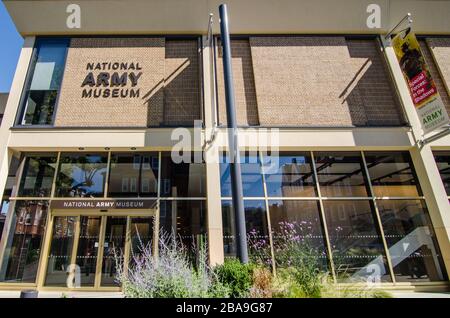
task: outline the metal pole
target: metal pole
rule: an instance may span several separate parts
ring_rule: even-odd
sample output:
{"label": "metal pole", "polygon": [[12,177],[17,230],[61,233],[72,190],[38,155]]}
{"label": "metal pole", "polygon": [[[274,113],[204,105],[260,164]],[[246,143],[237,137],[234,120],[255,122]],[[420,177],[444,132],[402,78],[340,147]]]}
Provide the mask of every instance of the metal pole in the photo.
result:
{"label": "metal pole", "polygon": [[220,19],[221,39],[223,51],[223,62],[226,106],[227,114],[227,123],[229,143],[229,152],[231,177],[232,199],[235,217],[237,254],[242,263],[248,263],[247,237],[246,232],[245,216],[243,202],[243,195],[239,148],[238,143],[235,103],[231,58],[230,39],[229,34],[227,8],[226,3],[219,6]]}

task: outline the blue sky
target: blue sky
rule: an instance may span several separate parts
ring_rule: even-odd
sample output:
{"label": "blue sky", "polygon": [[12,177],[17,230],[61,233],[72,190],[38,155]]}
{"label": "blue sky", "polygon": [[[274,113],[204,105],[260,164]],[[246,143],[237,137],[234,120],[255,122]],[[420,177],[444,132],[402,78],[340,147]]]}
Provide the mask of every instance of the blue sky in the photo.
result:
{"label": "blue sky", "polygon": [[23,39],[18,33],[3,3],[0,0],[0,92],[9,92],[14,74],[21,48],[23,44]]}

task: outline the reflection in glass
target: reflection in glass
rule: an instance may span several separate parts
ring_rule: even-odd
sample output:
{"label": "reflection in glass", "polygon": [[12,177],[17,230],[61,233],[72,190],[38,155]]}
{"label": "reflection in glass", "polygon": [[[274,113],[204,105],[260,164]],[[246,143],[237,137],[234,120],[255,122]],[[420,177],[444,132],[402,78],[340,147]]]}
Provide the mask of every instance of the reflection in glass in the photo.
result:
{"label": "reflection in glass", "polygon": [[108,196],[113,197],[153,197],[157,196],[158,163],[159,159],[157,153],[113,153],[111,156],[111,161],[108,191]]}
{"label": "reflection in glass", "polygon": [[314,153],[319,184],[322,196],[327,197],[367,197],[369,193],[366,180],[362,158],[360,153],[356,152],[334,152],[330,153],[326,152],[319,152]]}
{"label": "reflection in glass", "polygon": [[72,154],[62,154],[60,160],[58,175],[56,183],[56,196],[61,197],[103,197],[107,165],[107,154],[96,154],[74,153]]}
{"label": "reflection in glass", "polygon": [[153,227],[154,217],[132,217],[131,220],[130,236],[131,246],[131,253],[130,260],[132,260],[140,257],[141,253],[145,250],[151,249],[151,245],[153,240]]}
{"label": "reflection in glass", "polygon": [[184,247],[191,253],[190,257],[194,260],[197,259],[199,249],[204,247],[206,236],[206,217],[207,213],[205,201],[201,200],[165,200],[160,202],[160,228],[163,235],[171,235],[181,242]]}
{"label": "reflection in glass", "polygon": [[323,234],[318,201],[272,200],[269,203],[270,217],[274,250],[274,255],[277,267],[291,266],[295,266],[298,257],[308,257],[313,258],[315,265],[323,270],[327,270],[327,257],[325,243],[325,238]]}
{"label": "reflection in glass", "polygon": [[[190,163],[181,162],[181,163],[172,162],[171,153],[162,153],[161,172],[161,196],[166,197],[205,197],[206,195],[205,163],[194,163],[199,161],[198,154],[194,155],[193,153],[191,156]],[[195,162],[194,159],[198,159]]]}
{"label": "reflection in glass", "polygon": [[[262,200],[244,200],[244,207],[246,223],[247,238],[249,257],[255,261],[264,265],[271,266],[272,262],[267,218],[265,202]],[[234,217],[234,213],[232,207],[232,202],[227,200],[222,200],[222,209],[224,244],[224,254],[227,256],[236,256],[236,237]]]}
{"label": "reflection in glass", "polygon": [[101,284],[103,286],[117,286],[119,285],[116,279],[117,268],[116,267],[116,261],[121,266],[123,265],[126,234],[127,217],[112,217],[108,216],[107,218],[103,254]]}
{"label": "reflection in glass", "polygon": [[[251,152],[244,153],[241,153],[240,160],[241,158],[241,166],[243,193],[245,197],[260,197],[264,196],[262,173],[261,172],[261,163],[258,155]],[[221,195],[224,197],[231,197],[231,184],[230,165],[228,156],[221,155],[220,160],[221,186]]]}
{"label": "reflection in glass", "polygon": [[45,283],[46,286],[56,286],[67,287],[67,278],[69,267],[71,263],[71,259],[74,240],[75,223],[77,218],[72,216],[60,216],[54,217],[53,224],[53,229],[50,250],[48,257],[47,271]]}
{"label": "reflection in glass", "polygon": [[369,201],[327,201],[323,202],[328,231],[331,245],[336,274],[339,281],[366,281],[368,278],[371,282],[384,281],[391,281],[380,234],[376,227],[373,209]]}
{"label": "reflection in glass", "polygon": [[57,158],[55,154],[42,154],[40,155],[31,155],[26,157],[22,174],[19,189],[18,195],[22,197],[50,197],[52,185],[56,167]]}
{"label": "reflection in glass", "polygon": [[407,196],[409,197],[421,195],[419,184],[408,152],[365,152],[366,162],[373,188],[375,196],[384,197]]}
{"label": "reflection in glass", "polygon": [[32,68],[31,80],[25,94],[25,108],[21,124],[24,125],[51,125],[53,122],[53,117],[59,90],[63,75],[65,63],[68,41],[63,39],[38,39],[35,51],[36,56]]}
{"label": "reflection in glass", "polygon": [[267,195],[273,197],[301,197],[316,196],[315,184],[310,155],[306,153],[280,153],[276,160],[270,160],[271,157],[263,157],[264,166],[269,166],[276,163],[276,168],[265,169],[265,178],[267,186]]}
{"label": "reflection in glass", "polygon": [[441,268],[441,256],[435,238],[425,204],[420,200],[378,200],[377,203],[381,218],[386,239],[394,270],[396,281],[401,282],[419,282],[438,281],[443,280]]}
{"label": "reflection in glass", "polygon": [[76,264],[79,266],[80,280],[81,287],[90,286],[94,286],[99,243],[99,237],[101,217],[95,216],[81,216],[80,221],[80,233],[76,258]]}
{"label": "reflection in glass", "polygon": [[441,178],[445,188],[447,195],[450,196],[450,152],[440,151],[436,151],[438,152],[433,152],[434,154],[435,159]]}
{"label": "reflection in glass", "polygon": [[2,263],[0,269],[0,282],[34,283],[36,279],[42,245],[43,238],[45,231],[48,208],[48,202],[42,201],[17,201],[15,207],[13,216]]}

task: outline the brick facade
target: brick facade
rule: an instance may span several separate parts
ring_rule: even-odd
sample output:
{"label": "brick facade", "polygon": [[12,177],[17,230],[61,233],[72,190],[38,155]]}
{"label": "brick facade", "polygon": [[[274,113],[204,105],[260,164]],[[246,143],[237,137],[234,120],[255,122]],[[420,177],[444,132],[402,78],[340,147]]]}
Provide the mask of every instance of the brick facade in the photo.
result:
{"label": "brick facade", "polygon": [[[73,38],[70,43],[55,121],[55,126],[81,127],[143,127],[167,125],[193,125],[193,119],[200,119],[201,110],[199,80],[199,64],[197,40],[168,41],[163,37],[135,38]],[[140,90],[138,98],[134,97],[115,98],[111,97],[83,98],[81,85],[88,72],[86,63],[104,63],[102,62],[138,63],[142,69],[134,72],[142,72],[138,85],[133,87]],[[133,89],[129,81],[123,89]],[[104,70],[93,70],[94,77]],[[109,70],[105,72],[112,74],[114,70]],[[123,70],[118,72],[123,75]]]}
{"label": "brick facade", "polygon": [[449,93],[450,83],[450,38],[428,38],[425,40],[420,40],[421,51],[429,68],[432,77],[436,84],[439,93],[448,113],[450,114],[450,97]]}
{"label": "brick facade", "polygon": [[260,124],[264,126],[371,126],[402,125],[404,120],[381,55],[374,40],[349,40],[344,37],[299,37],[250,37],[250,44],[253,63]]}
{"label": "brick facade", "polygon": [[[253,68],[251,52],[249,41],[245,40],[235,40],[231,41],[232,66],[235,91],[235,98],[237,118],[238,125],[247,126],[253,126],[259,124]],[[227,124],[226,112],[223,69],[222,56],[222,51],[220,41],[218,41],[217,67],[218,107],[219,123],[223,125]]]}

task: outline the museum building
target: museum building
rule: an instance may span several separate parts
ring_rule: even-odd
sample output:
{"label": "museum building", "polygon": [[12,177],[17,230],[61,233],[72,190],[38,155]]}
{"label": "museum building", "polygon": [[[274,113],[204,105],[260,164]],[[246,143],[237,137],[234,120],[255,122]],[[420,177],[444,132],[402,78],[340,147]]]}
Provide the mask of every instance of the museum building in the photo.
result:
{"label": "museum building", "polygon": [[[81,28],[67,28],[67,1],[23,1],[3,0],[24,42],[9,96],[5,100],[0,131],[0,190],[3,194],[0,217],[0,289],[114,290],[121,289],[115,278],[117,256],[126,264],[147,245],[157,256],[160,233],[171,233],[188,247],[194,259],[205,246],[212,266],[236,254],[228,147],[224,78],[218,11],[219,1],[138,1],[76,1],[81,9]],[[379,282],[386,288],[418,290],[448,290],[450,265],[450,136],[443,127],[425,136],[387,33],[409,11],[414,19],[412,27],[446,110],[450,112],[450,22],[443,12],[450,12],[449,1],[380,1],[382,27],[367,27],[367,0],[311,1],[229,0],[233,77],[241,148],[243,195],[250,257],[259,257],[275,272],[283,266],[283,245],[287,240],[308,244],[322,270],[327,271],[337,283]],[[183,152],[183,161],[174,160],[172,152],[179,142],[179,132],[188,133],[192,146]],[[75,287],[67,279],[72,270],[80,276]],[[266,141],[276,131],[276,152]],[[269,159],[277,165],[268,172],[264,167]]]}

